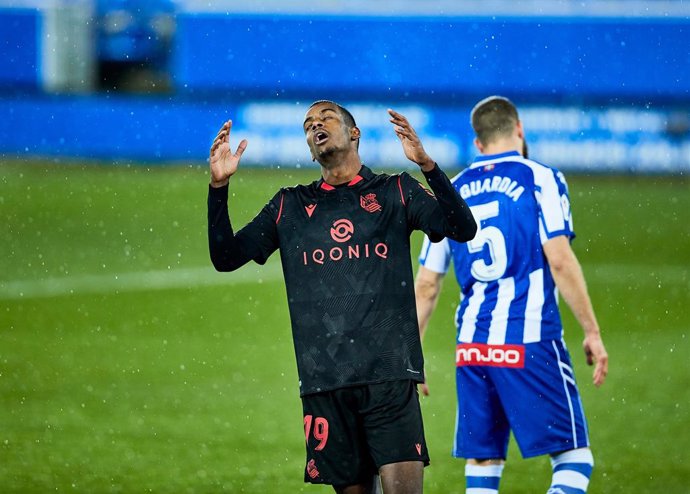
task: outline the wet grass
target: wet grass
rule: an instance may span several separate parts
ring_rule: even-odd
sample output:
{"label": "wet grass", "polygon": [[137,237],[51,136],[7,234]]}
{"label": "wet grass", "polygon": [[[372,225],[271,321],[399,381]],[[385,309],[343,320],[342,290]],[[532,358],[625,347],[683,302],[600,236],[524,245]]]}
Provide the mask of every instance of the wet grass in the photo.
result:
{"label": "wet grass", "polygon": [[[203,166],[108,166],[90,163],[7,162],[0,165],[0,217],[4,230],[0,272],[0,484],[2,492],[331,492],[302,483],[303,455],[301,412],[284,287],[277,273],[278,258],[256,271],[256,280],[212,273],[206,246],[205,206],[207,175]],[[583,265],[611,359],[610,377],[602,389],[594,389],[580,349],[581,332],[565,308],[566,333],[588,415],[596,463],[590,493],[687,493],[690,471],[683,452],[688,439],[690,297],[690,187],[687,181],[662,177],[572,177],[570,185],[578,239],[573,244]],[[463,463],[450,457],[454,417],[452,317],[458,293],[450,276],[424,345],[432,395],[422,401],[432,462],[426,473],[426,493],[463,492]],[[232,183],[232,216],[238,226],[251,218],[279,186],[314,180],[316,170],[246,170]],[[545,492],[551,472],[546,458],[522,460],[513,446],[502,484],[506,494]],[[120,285],[114,290],[97,282],[130,273],[195,271],[210,273],[190,280],[189,284],[155,288]],[[31,289],[48,280],[68,280],[84,276],[91,285],[49,297]],[[24,296],[10,295],[12,283],[23,280]]]}

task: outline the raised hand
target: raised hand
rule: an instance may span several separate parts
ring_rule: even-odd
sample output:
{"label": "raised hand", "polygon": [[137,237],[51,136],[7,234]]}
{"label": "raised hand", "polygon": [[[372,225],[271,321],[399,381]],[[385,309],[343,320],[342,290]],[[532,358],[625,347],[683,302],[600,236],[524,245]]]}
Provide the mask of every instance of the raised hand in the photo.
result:
{"label": "raised hand", "polygon": [[228,182],[230,177],[237,171],[241,157],[248,144],[247,140],[243,139],[239,144],[237,149],[233,155],[231,153],[229,141],[232,125],[232,121],[228,120],[222,126],[212,144],[210,151],[210,158],[211,186],[216,187],[220,187],[225,186]]}
{"label": "raised hand", "polygon": [[404,152],[407,158],[417,164],[424,171],[431,171],[436,164],[426,152],[416,132],[407,120],[405,116],[391,109],[387,109],[390,116],[390,122],[394,124],[394,130],[402,144]]}

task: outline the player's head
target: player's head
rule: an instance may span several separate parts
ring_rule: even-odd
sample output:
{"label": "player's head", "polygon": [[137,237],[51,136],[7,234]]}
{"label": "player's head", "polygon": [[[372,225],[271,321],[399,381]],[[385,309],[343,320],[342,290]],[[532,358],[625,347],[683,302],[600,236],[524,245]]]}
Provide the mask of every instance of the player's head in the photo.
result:
{"label": "player's head", "polygon": [[333,106],[337,108],[343,118],[345,124],[352,128],[357,126],[357,125],[353,116],[348,110],[339,104],[333,101],[329,100],[317,100],[310,105],[308,109],[309,110],[317,105],[324,104]]}
{"label": "player's head", "polygon": [[361,133],[351,113],[342,106],[335,102],[327,100],[318,100],[311,104],[308,109],[303,124],[303,128],[313,160],[321,160],[339,151],[358,150]]}
{"label": "player's head", "polygon": [[475,144],[480,151],[485,154],[494,154],[490,151],[498,149],[498,152],[514,148],[522,153],[526,151],[523,131],[516,107],[509,99],[501,96],[490,96],[478,102],[472,110],[470,118],[472,127],[476,135]]}

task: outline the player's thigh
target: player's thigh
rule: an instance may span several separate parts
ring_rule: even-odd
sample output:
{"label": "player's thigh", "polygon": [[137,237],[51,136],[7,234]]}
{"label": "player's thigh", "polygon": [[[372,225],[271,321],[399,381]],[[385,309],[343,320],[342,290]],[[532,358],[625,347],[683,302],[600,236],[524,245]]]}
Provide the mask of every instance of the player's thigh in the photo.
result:
{"label": "player's thigh", "polygon": [[424,465],[429,464],[429,459],[424,432],[424,428],[416,383],[412,381],[393,381],[368,385],[367,395],[363,401],[360,411],[364,423],[369,450],[377,466],[401,462],[420,462]]}
{"label": "player's thigh", "polygon": [[500,398],[494,385],[488,368],[474,365],[457,366],[456,375],[457,399],[456,432],[453,450],[453,455],[457,457],[480,459],[497,459],[506,457],[510,431],[509,424]]}
{"label": "player's thigh", "polygon": [[330,392],[307,395],[302,398],[304,427],[306,444],[306,459],[305,482],[330,484],[336,486],[345,486],[369,482],[376,471],[376,467],[368,451],[365,434],[358,413],[357,388],[347,388]]}
{"label": "player's thigh", "polygon": [[561,340],[549,340],[525,345],[525,367],[520,369],[493,369],[492,373],[506,411],[514,435],[524,458],[589,446],[585,416],[568,352]]}
{"label": "player's thigh", "polygon": [[399,462],[382,465],[379,471],[380,475],[381,485],[384,493],[403,494],[420,494],[423,490],[423,477],[424,463],[420,461],[408,461],[406,462]]}

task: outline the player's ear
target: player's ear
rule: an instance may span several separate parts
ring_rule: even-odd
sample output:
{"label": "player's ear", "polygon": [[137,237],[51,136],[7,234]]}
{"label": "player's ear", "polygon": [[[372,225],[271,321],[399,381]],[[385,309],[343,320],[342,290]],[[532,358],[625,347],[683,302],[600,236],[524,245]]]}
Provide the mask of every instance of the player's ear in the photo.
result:
{"label": "player's ear", "polygon": [[522,123],[519,119],[516,125],[517,136],[519,137],[519,138],[524,140],[524,130],[522,124]]}
{"label": "player's ear", "polygon": [[361,132],[359,128],[355,126],[350,129],[350,132],[351,140],[359,140],[361,136]]}
{"label": "player's ear", "polygon": [[484,147],[479,139],[475,137],[473,142],[475,146],[480,153],[484,153],[483,152]]}

